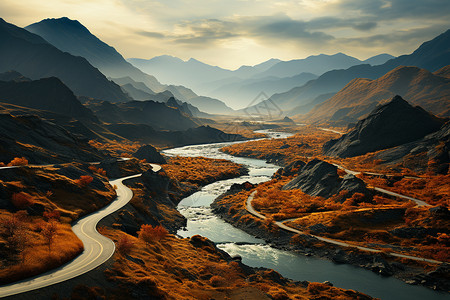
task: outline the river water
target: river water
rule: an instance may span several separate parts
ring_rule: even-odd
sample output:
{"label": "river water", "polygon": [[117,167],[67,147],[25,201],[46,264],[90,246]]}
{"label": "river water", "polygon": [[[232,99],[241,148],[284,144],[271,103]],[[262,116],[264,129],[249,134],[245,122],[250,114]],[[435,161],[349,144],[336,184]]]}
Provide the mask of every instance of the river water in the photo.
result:
{"label": "river water", "polygon": [[[198,234],[206,237],[218,244],[218,247],[232,255],[241,255],[243,263],[253,267],[264,267],[274,269],[287,278],[300,281],[306,280],[316,282],[330,281],[337,287],[356,290],[381,299],[403,300],[424,299],[431,300],[450,299],[449,294],[437,292],[424,287],[409,285],[393,277],[383,277],[367,270],[349,265],[335,264],[331,261],[300,255],[294,253],[273,248],[260,239],[254,237],[224,221],[212,212],[210,205],[216,197],[223,193],[233,184],[248,181],[252,183],[260,183],[270,180],[271,175],[280,167],[261,160],[236,157],[220,152],[219,149],[233,143],[216,143],[181,147],[166,150],[162,153],[171,156],[200,156],[218,159],[226,159],[247,166],[249,174],[238,178],[218,181],[204,187],[199,191],[184,199],[178,204],[178,209],[187,219],[187,227],[178,232],[179,236],[188,237]],[[288,133],[265,131],[259,131],[267,134],[273,138],[284,138],[292,135]]]}

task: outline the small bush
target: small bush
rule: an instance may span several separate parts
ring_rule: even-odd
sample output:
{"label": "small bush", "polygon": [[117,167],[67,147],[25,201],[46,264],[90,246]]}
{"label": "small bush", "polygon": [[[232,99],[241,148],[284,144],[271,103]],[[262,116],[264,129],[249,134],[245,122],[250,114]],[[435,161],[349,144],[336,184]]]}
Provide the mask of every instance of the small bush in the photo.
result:
{"label": "small bush", "polygon": [[116,243],[116,248],[118,253],[122,255],[126,255],[129,254],[136,244],[134,242],[128,235],[124,234],[122,235],[121,235]]}
{"label": "small bush", "polygon": [[18,158],[20,157],[16,157],[7,165],[10,166],[21,166],[28,165],[28,160],[24,157]]}
{"label": "small bush", "polygon": [[156,242],[162,240],[168,236],[168,232],[165,228],[160,225],[154,227],[151,225],[144,225],[146,224],[142,225],[140,230],[138,233],[138,237],[143,241],[148,244],[152,242]]}
{"label": "small bush", "polygon": [[90,184],[93,180],[93,177],[88,175],[81,175],[79,179],[75,180],[76,184],[80,186],[81,187],[85,187]]}

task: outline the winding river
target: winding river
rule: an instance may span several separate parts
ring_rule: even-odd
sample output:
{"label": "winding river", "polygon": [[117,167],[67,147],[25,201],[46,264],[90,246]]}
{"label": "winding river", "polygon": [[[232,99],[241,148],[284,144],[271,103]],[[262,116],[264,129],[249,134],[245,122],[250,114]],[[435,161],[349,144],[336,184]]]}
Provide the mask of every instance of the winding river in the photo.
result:
{"label": "winding river", "polygon": [[[429,299],[449,299],[449,294],[437,292],[424,287],[409,285],[393,277],[383,277],[367,270],[349,265],[339,265],[326,260],[298,255],[294,253],[273,248],[262,240],[252,236],[224,221],[212,212],[210,205],[216,197],[223,193],[233,184],[248,181],[252,183],[260,183],[270,180],[271,175],[280,167],[256,159],[236,157],[220,152],[219,148],[233,143],[219,143],[188,146],[165,150],[164,154],[171,156],[202,156],[210,158],[225,159],[247,166],[249,174],[238,178],[219,181],[206,186],[196,193],[182,200],[178,205],[178,209],[187,219],[187,227],[178,232],[179,236],[188,237],[198,234],[206,237],[218,244],[218,247],[232,255],[241,255],[243,263],[250,266],[271,268],[277,271],[285,277],[300,281],[304,280],[321,282],[329,281],[338,287],[356,290],[378,298],[396,300]],[[284,138],[292,135],[288,133],[265,131],[259,131],[267,134],[272,138]]]}

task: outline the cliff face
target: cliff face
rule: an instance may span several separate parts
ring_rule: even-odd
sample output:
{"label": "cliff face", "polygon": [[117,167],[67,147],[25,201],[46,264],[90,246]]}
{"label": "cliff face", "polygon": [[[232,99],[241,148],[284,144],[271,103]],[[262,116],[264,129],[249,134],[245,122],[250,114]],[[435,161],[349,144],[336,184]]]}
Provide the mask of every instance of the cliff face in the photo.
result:
{"label": "cliff face", "polygon": [[439,130],[443,122],[419,107],[413,107],[399,96],[395,96],[390,102],[373,110],[368,117],[358,122],[352,131],[338,139],[330,141],[324,144],[323,149],[324,154],[331,156],[346,157],[352,157],[362,155],[367,153],[394,147],[423,138],[426,135]]}

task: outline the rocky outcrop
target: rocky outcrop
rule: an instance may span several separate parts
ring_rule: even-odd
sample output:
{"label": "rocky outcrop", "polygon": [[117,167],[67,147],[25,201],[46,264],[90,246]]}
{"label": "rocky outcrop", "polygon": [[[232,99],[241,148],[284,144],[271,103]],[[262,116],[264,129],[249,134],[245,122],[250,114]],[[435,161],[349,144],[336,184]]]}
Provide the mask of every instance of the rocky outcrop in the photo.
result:
{"label": "rocky outcrop", "polygon": [[299,173],[306,164],[306,163],[300,160],[298,160],[291,163],[287,166],[278,170],[277,171],[272,177],[275,178],[281,178],[281,176],[286,176],[299,175]]}
{"label": "rocky outcrop", "polygon": [[340,193],[342,191],[348,191],[339,201],[343,201],[356,193],[360,193],[365,195],[364,201],[370,201],[372,197],[372,192],[368,190],[365,183],[361,179],[357,178],[353,175],[347,174],[344,178],[340,178],[337,172],[337,167],[326,162],[316,159],[314,159],[304,166],[301,169],[298,173],[299,175],[289,182],[282,188],[285,190],[300,189],[308,195],[328,198]]}
{"label": "rocky outcrop", "polygon": [[414,141],[422,138],[428,134],[439,130],[443,122],[419,107],[414,107],[409,104],[399,96],[395,96],[390,102],[377,108],[370,113],[368,117],[358,122],[353,130],[338,139],[332,140],[324,144],[323,149],[324,154],[331,156],[346,157],[353,157],[376,151],[390,148]]}
{"label": "rocky outcrop", "polygon": [[151,145],[145,145],[141,147],[132,155],[135,157],[142,160],[145,159],[147,163],[167,164],[165,159],[156,149],[156,148]]}

